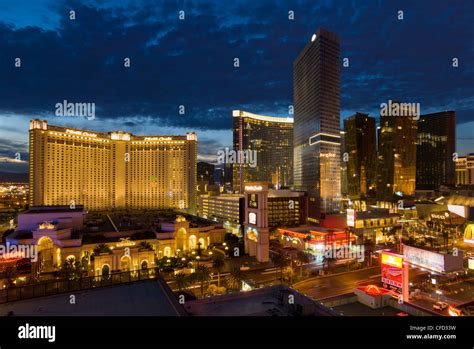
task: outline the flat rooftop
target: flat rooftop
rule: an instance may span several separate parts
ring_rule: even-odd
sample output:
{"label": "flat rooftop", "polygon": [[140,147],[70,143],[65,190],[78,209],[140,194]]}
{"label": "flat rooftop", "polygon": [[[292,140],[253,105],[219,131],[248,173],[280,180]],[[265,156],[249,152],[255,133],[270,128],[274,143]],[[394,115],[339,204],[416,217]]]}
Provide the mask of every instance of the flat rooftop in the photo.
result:
{"label": "flat rooftop", "polygon": [[59,206],[33,206],[29,208],[26,212],[23,212],[23,214],[32,214],[49,213],[53,213],[72,212],[83,212],[84,210],[84,206],[82,205],[77,205],[72,209],[70,206],[66,206],[63,205]]}
{"label": "flat rooftop", "polygon": [[[192,316],[293,316],[297,315],[316,316],[335,316],[337,314],[315,301],[286,286],[277,285],[246,292],[242,292],[219,296],[212,297],[207,299],[188,302],[185,306],[185,310]],[[295,314],[295,309],[284,302],[290,294],[294,295],[294,305],[300,305],[303,310],[304,314]]]}
{"label": "flat rooftop", "polygon": [[[57,295],[13,302],[5,304],[0,304],[0,316],[6,316],[11,310],[14,316],[182,316],[186,314],[167,287],[162,282],[152,281],[141,281],[133,283],[66,293]],[[77,304],[70,304],[70,294],[75,294]]]}

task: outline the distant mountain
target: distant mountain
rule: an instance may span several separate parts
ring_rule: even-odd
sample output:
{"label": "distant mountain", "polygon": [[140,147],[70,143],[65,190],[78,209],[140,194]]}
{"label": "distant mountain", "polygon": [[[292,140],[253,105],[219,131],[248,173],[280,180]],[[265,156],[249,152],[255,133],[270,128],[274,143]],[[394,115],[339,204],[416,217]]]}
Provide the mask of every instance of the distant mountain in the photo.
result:
{"label": "distant mountain", "polygon": [[5,172],[1,172],[0,170],[0,183],[9,182],[28,183],[29,179],[29,177],[28,173],[21,173]]}

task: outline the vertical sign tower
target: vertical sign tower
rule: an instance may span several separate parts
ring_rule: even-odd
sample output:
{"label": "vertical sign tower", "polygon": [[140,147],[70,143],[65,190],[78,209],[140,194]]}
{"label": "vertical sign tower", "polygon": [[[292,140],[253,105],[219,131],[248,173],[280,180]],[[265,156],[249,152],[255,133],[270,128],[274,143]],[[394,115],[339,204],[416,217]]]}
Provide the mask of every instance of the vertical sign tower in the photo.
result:
{"label": "vertical sign tower", "polygon": [[266,182],[250,182],[245,184],[245,213],[244,232],[245,252],[251,256],[255,256],[259,262],[265,262],[269,261],[269,240],[268,217],[268,200],[269,184]]}

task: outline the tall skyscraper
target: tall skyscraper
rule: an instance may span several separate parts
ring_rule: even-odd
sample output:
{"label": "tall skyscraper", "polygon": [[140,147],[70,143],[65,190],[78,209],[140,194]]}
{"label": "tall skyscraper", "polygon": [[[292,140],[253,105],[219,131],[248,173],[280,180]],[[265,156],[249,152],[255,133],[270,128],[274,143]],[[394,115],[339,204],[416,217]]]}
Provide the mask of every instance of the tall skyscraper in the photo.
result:
{"label": "tall skyscraper", "polygon": [[252,158],[256,161],[253,164],[247,161],[242,161],[234,166],[233,176],[234,190],[243,193],[243,186],[245,182],[266,181],[270,182],[276,187],[288,186],[292,184],[293,152],[293,119],[289,118],[273,117],[253,114],[239,110],[233,110],[233,141],[234,151],[239,152],[244,155],[236,157],[243,159],[247,157],[249,151],[253,152]]}
{"label": "tall skyscraper", "polygon": [[438,189],[440,185],[455,185],[455,162],[453,158],[456,144],[455,135],[455,126],[456,124],[454,111],[447,111],[423,115],[418,122],[418,137],[416,161],[416,189]]}
{"label": "tall skyscraper", "polygon": [[81,130],[50,125],[44,120],[30,120],[30,205],[36,206],[45,205],[84,205],[88,210],[125,207],[132,208],[178,208],[195,210],[196,200],[196,174],[197,138],[195,133],[189,133],[183,136],[138,136],[122,131],[115,131],[107,133]]}
{"label": "tall skyscraper", "polygon": [[295,188],[307,191],[309,199],[308,220],[315,223],[319,222],[321,214],[335,212],[339,210],[341,192],[340,157],[340,81],[339,40],[336,35],[320,28],[311,38],[293,64],[294,104],[294,182]]}
{"label": "tall skyscraper", "polygon": [[363,197],[372,192],[375,193],[376,187],[376,163],[377,159],[376,128],[376,122],[375,118],[371,117],[367,114],[357,113],[356,114],[344,120],[345,146],[348,158],[347,169],[348,193],[350,197],[357,198]]}
{"label": "tall skyscraper", "polygon": [[[378,148],[377,191],[377,198],[382,199],[391,199],[395,193],[405,196],[409,196],[414,195],[415,191],[416,173],[416,155],[417,133],[417,121],[408,111],[398,113],[405,116],[380,115],[380,126],[378,130]],[[392,105],[398,104],[400,109],[404,108],[401,102],[393,102]]]}

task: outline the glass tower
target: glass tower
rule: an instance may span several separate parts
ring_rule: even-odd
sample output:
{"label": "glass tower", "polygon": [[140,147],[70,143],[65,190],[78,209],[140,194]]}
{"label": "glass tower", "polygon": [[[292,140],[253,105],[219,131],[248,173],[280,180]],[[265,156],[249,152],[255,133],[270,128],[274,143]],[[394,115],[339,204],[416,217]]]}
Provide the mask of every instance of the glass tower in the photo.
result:
{"label": "glass tower", "polygon": [[340,83],[339,40],[336,35],[320,28],[311,38],[293,64],[294,104],[294,184],[296,189],[308,191],[309,202],[308,211],[308,221],[318,224],[321,214],[339,212],[341,191],[340,160]]}

